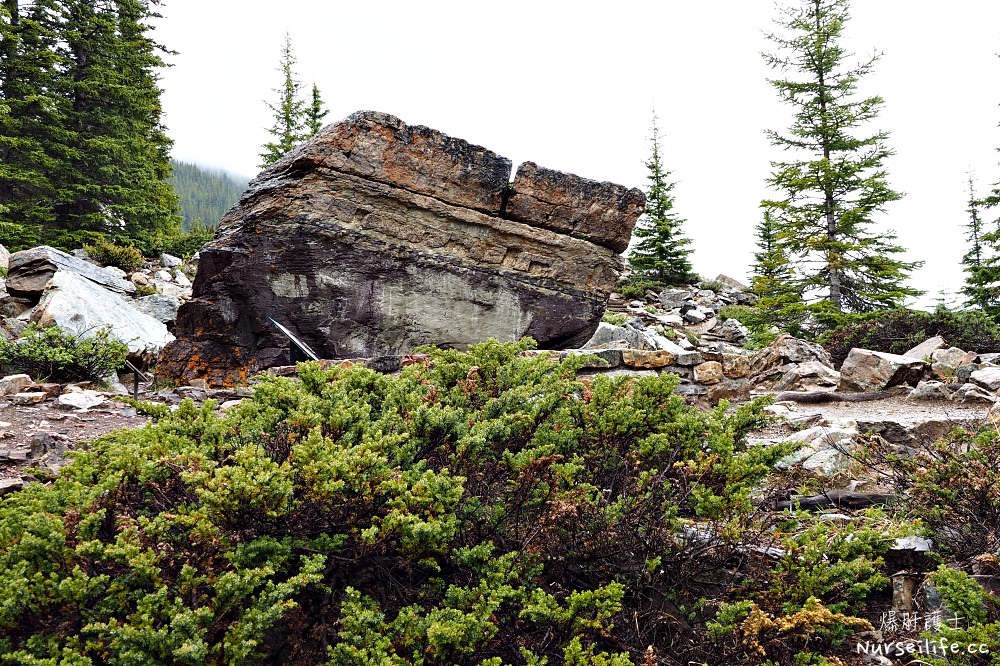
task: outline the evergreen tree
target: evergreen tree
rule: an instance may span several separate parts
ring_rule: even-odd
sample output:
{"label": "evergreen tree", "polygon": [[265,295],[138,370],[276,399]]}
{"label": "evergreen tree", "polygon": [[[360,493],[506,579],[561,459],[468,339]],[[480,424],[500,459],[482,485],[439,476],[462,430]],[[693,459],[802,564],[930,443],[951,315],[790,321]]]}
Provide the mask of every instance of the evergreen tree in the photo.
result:
{"label": "evergreen tree", "polygon": [[773,210],[797,272],[796,280],[802,293],[811,298],[825,300],[832,310],[861,312],[899,306],[905,297],[921,293],[903,285],[908,273],[920,264],[894,258],[902,252],[893,234],[872,232],[873,217],[902,196],[888,185],[883,161],[892,154],[886,145],[888,132],[857,136],[860,127],[875,119],[884,100],[878,96],[856,99],[858,81],[872,70],[879,54],[851,68],[843,64],[846,54],[839,44],[848,16],[848,0],[800,0],[798,6],[786,9],[784,18],[776,22],[785,32],[767,35],[778,46],[778,53],[763,55],[770,66],[787,74],[787,78],[769,80],[783,100],[792,106],[796,114],[787,134],[768,132],[772,144],[794,154],[793,160],[773,162],[768,184],[783,196],[762,205]]}
{"label": "evergreen tree", "polygon": [[59,197],[57,176],[68,152],[64,100],[58,96],[58,57],[55,51],[57,36],[51,3],[41,1],[23,7],[15,0],[3,0],[0,10],[0,242],[13,251],[29,247],[40,241],[43,229],[51,226],[55,218],[51,202]]}
{"label": "evergreen tree", "polygon": [[764,209],[763,218],[756,228],[758,251],[754,254],[755,261],[753,265],[752,291],[762,300],[787,300],[791,297],[798,298],[794,282],[794,273],[780,235],[778,227],[771,210]]}
{"label": "evergreen tree", "polygon": [[1000,305],[997,301],[1000,291],[997,284],[1000,280],[1000,271],[996,265],[996,254],[993,250],[995,235],[985,231],[980,213],[983,203],[976,196],[972,174],[970,172],[968,181],[969,189],[967,235],[966,239],[969,244],[969,249],[962,260],[966,274],[966,283],[961,292],[967,297],[966,304],[988,310],[995,309]]}
{"label": "evergreen tree", "polygon": [[644,215],[638,222],[633,235],[640,240],[629,253],[628,260],[633,270],[653,278],[664,285],[689,284],[697,279],[688,257],[692,250],[687,247],[691,241],[682,235],[681,226],[684,221],[673,211],[674,197],[672,193],[675,183],[669,182],[670,172],[664,171],[661,160],[658,128],[654,114],[652,129],[652,155],[645,165],[648,170],[649,187]]}
{"label": "evergreen tree", "polygon": [[165,180],[169,175],[169,141],[164,132],[155,70],[164,64],[159,54],[163,49],[148,38],[155,0],[41,0],[19,7],[17,0],[3,0],[8,18],[0,20],[3,31],[0,66],[2,100],[11,111],[0,120],[0,150],[5,152],[4,166],[0,173],[0,206],[6,207],[8,219],[0,219],[0,234],[15,233],[12,245],[19,248],[39,242],[70,248],[103,234],[148,250],[155,239],[180,233],[176,194]]}
{"label": "evergreen tree", "polygon": [[[274,114],[274,123],[268,132],[275,139],[264,144],[264,151],[260,155],[262,161],[260,167],[265,168],[279,159],[308,137],[309,128],[306,124],[311,120],[310,109],[300,97],[301,84],[297,79],[293,68],[296,62],[292,49],[290,36],[286,33],[282,48],[279,69],[283,76],[283,85],[273,91],[279,96],[276,103],[265,102]],[[317,122],[323,117],[318,115]],[[315,90],[317,99],[319,90]]]}
{"label": "evergreen tree", "polygon": [[323,109],[323,104],[318,87],[313,83],[311,91],[311,97],[310,104],[306,111],[306,126],[310,137],[315,135],[323,128],[323,120],[330,111]]}

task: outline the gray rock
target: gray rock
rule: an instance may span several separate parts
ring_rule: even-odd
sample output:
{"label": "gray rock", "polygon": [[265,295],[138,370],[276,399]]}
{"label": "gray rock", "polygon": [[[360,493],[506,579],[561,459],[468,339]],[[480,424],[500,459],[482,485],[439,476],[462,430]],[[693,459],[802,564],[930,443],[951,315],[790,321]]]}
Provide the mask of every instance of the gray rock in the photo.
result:
{"label": "gray rock", "polygon": [[676,289],[665,289],[659,293],[659,300],[662,306],[668,310],[680,308],[684,303],[690,299],[690,292],[686,290]]}
{"label": "gray rock", "polygon": [[687,349],[678,344],[668,340],[668,343],[663,350],[669,352],[675,356],[677,365],[688,367],[699,365],[704,362],[704,358],[699,352]]}
{"label": "gray rock", "polygon": [[957,382],[962,384],[967,383],[970,381],[972,373],[984,367],[982,364],[972,364],[960,366],[956,369],[956,378]]}
{"label": "gray rock", "polygon": [[162,294],[151,294],[151,295],[139,298],[132,302],[133,307],[138,311],[143,313],[165,324],[169,324],[175,320],[180,303],[179,299],[173,296],[169,296]]}
{"label": "gray rock", "polygon": [[9,267],[9,261],[11,254],[3,245],[0,245],[0,268],[5,268],[5,269]]}
{"label": "gray rock", "polygon": [[47,393],[40,391],[33,391],[29,392],[22,392],[11,395],[11,400],[13,404],[21,406],[28,406],[38,404],[42,402],[48,397]]}
{"label": "gray rock", "polygon": [[696,324],[704,322],[707,318],[706,315],[697,309],[691,309],[683,312],[682,316],[685,321]]}
{"label": "gray rock", "polygon": [[816,426],[789,436],[783,441],[803,442],[803,447],[781,460],[777,466],[783,469],[799,464],[805,470],[827,476],[833,476],[846,470],[853,461],[852,454],[856,447],[855,439],[859,433],[854,427],[836,427]]}
{"label": "gray rock", "polygon": [[844,392],[867,392],[880,391],[893,386],[908,384],[915,386],[922,380],[929,368],[929,363],[921,359],[869,350],[854,348],[850,352],[841,367],[838,390]]}
{"label": "gray rock", "polygon": [[21,490],[24,486],[24,482],[20,479],[0,479],[0,497],[1,497],[10,493]]}
{"label": "gray rock", "polygon": [[173,281],[173,274],[169,271],[165,269],[160,270],[155,272],[154,277],[158,280],[165,282],[169,282]]}
{"label": "gray rock", "polygon": [[183,288],[187,288],[192,286],[192,282],[188,279],[185,273],[178,268],[174,273],[174,282]]}
{"label": "gray rock", "polygon": [[587,350],[611,347],[638,349],[648,349],[647,340],[643,332],[630,327],[620,327],[605,322],[601,322],[592,337],[581,348]]}
{"label": "gray rock", "polygon": [[32,321],[43,327],[57,325],[77,335],[89,336],[102,327],[109,326],[111,336],[127,345],[133,357],[152,357],[173,338],[163,323],[133,308],[130,302],[115,293],[103,289],[94,283],[73,273],[60,271],[53,276],[45,293],[32,315]]}
{"label": "gray rock", "polygon": [[37,300],[57,273],[69,273],[85,279],[106,290],[121,294],[135,294],[134,284],[88,262],[48,246],[42,246],[14,253],[10,258],[10,266],[6,284],[7,291],[13,295]]}
{"label": "gray rock", "polygon": [[749,334],[748,329],[737,319],[733,318],[729,318],[720,325],[716,326],[712,331],[713,334],[727,341],[741,344],[746,341]]}
{"label": "gray rock", "polygon": [[175,268],[181,266],[184,261],[180,258],[166,253],[162,253],[159,258],[160,266],[164,268]]}
{"label": "gray rock", "polygon": [[951,399],[952,395],[952,391],[943,382],[934,380],[920,381],[917,386],[911,391],[907,397],[911,400],[934,400]]}
{"label": "gray rock", "polygon": [[115,266],[106,266],[102,269],[113,277],[120,280],[127,280],[127,272]]}
{"label": "gray rock", "polygon": [[970,376],[970,381],[974,384],[989,391],[994,393],[1000,390],[1000,368],[996,367],[988,367],[972,372]]}
{"label": "gray rock", "polygon": [[567,350],[563,353],[568,356],[573,355],[581,355],[596,356],[598,360],[586,362],[582,367],[585,368],[613,368],[621,366],[623,362],[623,351],[620,349],[593,349],[589,350]]}
{"label": "gray rock", "polygon": [[996,396],[977,385],[972,383],[965,383],[954,392],[951,399],[955,402],[959,403],[978,404],[987,404],[992,405],[996,404],[998,400]]}

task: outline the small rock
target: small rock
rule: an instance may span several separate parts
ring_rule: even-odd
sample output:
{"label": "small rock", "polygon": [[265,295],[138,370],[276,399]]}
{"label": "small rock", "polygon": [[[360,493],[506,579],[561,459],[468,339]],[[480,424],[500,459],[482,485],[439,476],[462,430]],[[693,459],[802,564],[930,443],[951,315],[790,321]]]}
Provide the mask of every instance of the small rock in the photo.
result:
{"label": "small rock", "polygon": [[227,411],[242,404],[243,399],[231,399],[223,402],[218,408],[223,411]]}
{"label": "small rock", "polygon": [[623,362],[626,366],[636,368],[660,368],[674,364],[677,358],[676,354],[666,350],[649,351],[641,350],[626,349],[621,351]]}
{"label": "small rock", "polygon": [[697,309],[692,309],[687,311],[682,314],[683,319],[688,322],[697,324],[703,322],[707,319],[706,315]]}
{"label": "small rock", "polygon": [[209,388],[207,380],[203,379],[191,379],[188,383],[188,385],[194,388],[204,390],[210,389]]}
{"label": "small rock", "polygon": [[10,375],[0,378],[0,396],[9,396],[21,392],[27,386],[32,384],[33,381],[28,374],[18,374],[14,375]]}
{"label": "small rock", "polygon": [[[566,350],[565,355],[576,355],[597,356],[597,362],[585,362],[582,368],[612,368],[621,366],[623,363],[623,350],[617,349],[597,349],[593,350]],[[403,365],[408,365],[404,357]]]}
{"label": "small rock", "polygon": [[725,340],[739,344],[745,342],[749,334],[748,329],[738,320],[734,318],[730,318],[712,330],[712,333]]}
{"label": "small rock", "polygon": [[723,367],[721,363],[714,361],[708,361],[694,367],[694,381],[700,384],[714,384],[722,380],[724,377]]}
{"label": "small rock", "polygon": [[952,393],[943,382],[934,380],[920,381],[917,386],[911,391],[907,397],[911,400],[930,400],[951,399]]}
{"label": "small rock", "polygon": [[179,286],[184,287],[191,287],[192,283],[186,275],[180,269],[176,269],[174,275],[174,280]]}
{"label": "small rock", "polygon": [[687,290],[673,289],[667,289],[660,292],[659,296],[659,300],[662,306],[669,310],[681,307],[686,301],[690,299],[690,294]]}
{"label": "small rock", "polygon": [[59,396],[62,392],[62,385],[58,383],[34,383],[27,386],[21,392],[44,392],[48,397],[53,398]]}
{"label": "small rock", "polygon": [[0,497],[12,492],[20,490],[24,487],[24,482],[19,479],[0,479]]}
{"label": "small rock", "polygon": [[723,399],[733,402],[744,402],[750,400],[750,384],[748,380],[744,378],[725,378],[717,383],[712,384],[708,387],[707,398],[710,404],[714,405]]}
{"label": "small rock", "polygon": [[15,394],[12,397],[13,404],[21,406],[25,406],[38,404],[44,401],[48,397],[47,393],[39,391],[40,392],[23,392]]}
{"label": "small rock", "polygon": [[61,406],[84,411],[100,405],[106,402],[105,396],[96,391],[90,390],[82,390],[84,391],[65,393],[57,397],[57,403]]}
{"label": "small rock", "polygon": [[103,270],[110,274],[115,278],[121,280],[125,280],[127,276],[127,272],[120,268],[115,266],[106,266]]}
{"label": "small rock", "polygon": [[953,394],[951,398],[953,402],[961,403],[984,404],[988,404],[992,405],[997,403],[997,398],[980,387],[971,383],[966,383],[959,387]]}
{"label": "small rock", "polygon": [[173,268],[181,266],[183,263],[182,259],[172,255],[166,253],[160,254],[160,265],[164,268]]}
{"label": "small rock", "polygon": [[661,314],[663,313],[654,315],[655,319],[660,323],[671,328],[681,327],[683,324],[683,319],[679,314],[673,313],[669,313]]}
{"label": "small rock", "polygon": [[820,345],[795,338],[787,334],[781,334],[769,345],[755,354],[750,361],[750,375],[757,376],[782,366],[792,363],[803,363],[809,361],[817,361],[829,367],[833,366],[832,360],[828,352]]}
{"label": "small rock", "polygon": [[137,285],[148,286],[150,283],[149,278],[144,274],[140,272],[135,272],[129,277],[130,281]]}
{"label": "small rock", "polygon": [[840,373],[817,361],[807,361],[791,368],[784,374],[773,388],[777,391],[808,391],[836,387],[840,380]]}
{"label": "small rock", "polygon": [[642,301],[638,300],[633,300],[628,303],[630,308],[642,309],[644,307],[644,303]]}
{"label": "small rock", "polygon": [[165,269],[161,269],[155,273],[155,278],[162,281],[167,282],[171,282],[173,279],[173,275],[169,271]]}

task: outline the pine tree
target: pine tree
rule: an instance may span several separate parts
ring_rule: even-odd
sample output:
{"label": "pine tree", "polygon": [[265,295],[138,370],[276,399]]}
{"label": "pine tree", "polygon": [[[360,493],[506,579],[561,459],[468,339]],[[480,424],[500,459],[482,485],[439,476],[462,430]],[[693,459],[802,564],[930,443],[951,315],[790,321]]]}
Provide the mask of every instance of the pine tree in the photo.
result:
{"label": "pine tree", "polygon": [[313,83],[311,91],[311,98],[310,103],[306,111],[306,126],[310,137],[318,133],[323,128],[323,120],[330,111],[323,109],[323,104],[318,87]]}
{"label": "pine tree", "polygon": [[279,159],[307,138],[309,129],[307,123],[310,119],[305,102],[300,99],[301,84],[297,79],[293,68],[296,62],[293,52],[290,36],[286,33],[282,48],[279,69],[283,76],[283,83],[281,87],[274,90],[278,97],[277,103],[266,102],[267,106],[275,114],[274,123],[268,131],[274,140],[263,144],[264,151],[260,155],[262,160],[260,168],[265,168]]}
{"label": "pine tree", "polygon": [[778,225],[771,211],[765,208],[761,222],[756,227],[758,250],[754,255],[752,290],[761,300],[787,300],[791,296],[797,296],[794,280],[794,273],[779,232]]}
{"label": "pine tree", "polygon": [[667,286],[692,283],[698,278],[693,272],[689,257],[691,250],[687,247],[691,241],[682,235],[681,226],[684,221],[673,211],[674,197],[672,193],[675,183],[667,181],[670,173],[663,169],[660,154],[659,132],[654,114],[652,129],[652,155],[645,165],[648,170],[649,187],[644,215],[637,224],[633,235],[641,240],[629,252],[628,261],[633,270],[646,275]]}
{"label": "pine tree", "polygon": [[894,258],[903,251],[893,234],[872,232],[873,217],[902,195],[889,187],[883,161],[893,153],[886,146],[887,131],[857,137],[860,127],[875,119],[884,101],[878,96],[856,99],[858,81],[872,70],[880,55],[876,54],[852,68],[842,64],[847,55],[839,44],[848,16],[848,0],[800,0],[798,6],[786,9],[784,19],[776,22],[785,32],[767,35],[778,46],[778,54],[763,54],[767,63],[789,77],[769,80],[783,100],[793,107],[796,114],[787,134],[767,132],[772,144],[794,154],[793,160],[772,162],[773,171],[767,183],[783,197],[762,203],[774,211],[796,270],[798,286],[808,299],[823,300],[836,311],[864,312],[901,305],[903,298],[921,293],[904,285],[908,273],[921,264]]}
{"label": "pine tree", "polygon": [[966,304],[984,309],[995,309],[999,304],[997,300],[999,295],[997,285],[1000,280],[1000,272],[996,265],[996,254],[992,249],[991,239],[995,236],[985,231],[980,213],[984,203],[977,199],[972,175],[970,172],[968,181],[969,189],[968,209],[969,221],[967,225],[968,234],[966,238],[970,248],[962,260],[966,274],[966,283],[961,292],[967,297]]}

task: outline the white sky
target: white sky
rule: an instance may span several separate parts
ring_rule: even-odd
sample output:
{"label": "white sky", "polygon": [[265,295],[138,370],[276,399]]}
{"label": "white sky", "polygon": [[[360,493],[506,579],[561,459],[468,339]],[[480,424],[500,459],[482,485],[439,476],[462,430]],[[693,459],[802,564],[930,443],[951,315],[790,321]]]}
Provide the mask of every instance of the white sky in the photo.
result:
{"label": "white sky", "polygon": [[[778,12],[771,0],[566,2],[551,0],[489,2],[290,0],[277,3],[248,0],[165,0],[155,38],[177,53],[162,78],[166,122],[176,158],[252,177],[273,116],[263,102],[282,81],[277,69],[284,32],[291,34],[300,80],[318,85],[333,122],[359,109],[381,110],[484,146],[519,163],[526,161],[592,178],[645,188],[651,113],[654,103],[660,120],[664,164],[677,182],[675,210],[687,220],[684,229],[693,242],[693,268],[708,279],[722,272],[745,281],[754,249],[754,233],[771,161],[782,155],[765,140],[764,129],[785,130],[790,114],[764,79],[771,75],[758,53],[772,48],[764,37]],[[909,259],[926,261],[910,283],[928,292],[927,303],[941,291],[961,288],[969,168],[973,169],[980,194],[1000,179],[1000,87],[1000,2],[989,0],[913,0],[854,0],[845,45],[861,58],[877,49],[885,55],[861,86],[864,93],[881,95],[887,103],[872,130],[887,129],[895,155],[887,164],[891,185],[907,195],[890,206],[881,224],[897,233]]]}

